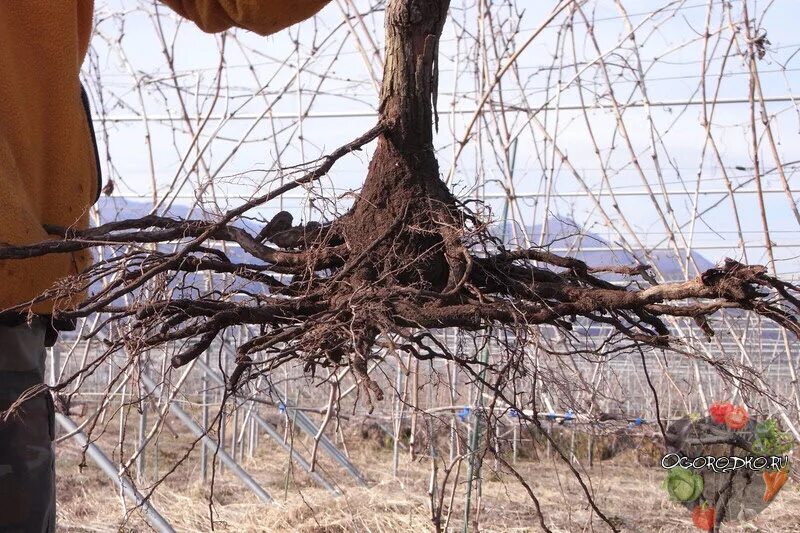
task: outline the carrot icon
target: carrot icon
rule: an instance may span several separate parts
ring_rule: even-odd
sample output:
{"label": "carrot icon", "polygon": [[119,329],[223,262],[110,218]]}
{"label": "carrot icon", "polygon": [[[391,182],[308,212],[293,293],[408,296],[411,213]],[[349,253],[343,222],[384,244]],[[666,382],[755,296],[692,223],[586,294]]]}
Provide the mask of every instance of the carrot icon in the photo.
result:
{"label": "carrot icon", "polygon": [[762,474],[766,486],[763,498],[763,502],[770,502],[780,490],[786,482],[789,476],[787,470],[777,470],[775,471],[766,471]]}

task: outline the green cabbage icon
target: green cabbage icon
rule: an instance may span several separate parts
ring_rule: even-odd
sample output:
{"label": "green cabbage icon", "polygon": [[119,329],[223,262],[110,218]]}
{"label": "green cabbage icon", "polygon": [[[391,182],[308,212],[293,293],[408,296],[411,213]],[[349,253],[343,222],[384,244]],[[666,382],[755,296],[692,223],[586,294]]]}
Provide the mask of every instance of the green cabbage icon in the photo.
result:
{"label": "green cabbage icon", "polygon": [[704,484],[703,477],[685,468],[677,467],[670,470],[662,485],[667,491],[673,500],[681,502],[690,502],[699,498],[703,492]]}

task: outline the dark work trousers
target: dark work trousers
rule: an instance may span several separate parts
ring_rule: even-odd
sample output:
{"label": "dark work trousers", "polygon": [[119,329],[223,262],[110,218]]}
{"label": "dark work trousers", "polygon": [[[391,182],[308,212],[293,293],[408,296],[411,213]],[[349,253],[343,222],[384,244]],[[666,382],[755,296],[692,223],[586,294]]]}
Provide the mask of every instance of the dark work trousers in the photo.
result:
{"label": "dark work trousers", "polygon": [[[35,533],[55,531],[55,471],[53,446],[54,426],[54,408],[49,391],[43,390],[45,351],[45,324],[40,318],[29,325],[7,326],[0,325],[0,533]],[[13,404],[17,404],[14,409],[9,409]]]}

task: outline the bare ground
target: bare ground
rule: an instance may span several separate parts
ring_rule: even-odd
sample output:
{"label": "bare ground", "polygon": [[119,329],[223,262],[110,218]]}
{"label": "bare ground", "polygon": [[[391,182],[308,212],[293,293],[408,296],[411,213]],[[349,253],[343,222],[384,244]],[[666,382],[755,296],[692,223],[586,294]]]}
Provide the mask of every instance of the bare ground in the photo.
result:
{"label": "bare ground", "polygon": [[[370,481],[369,488],[359,488],[344,472],[323,460],[322,469],[343,491],[345,495],[338,498],[317,487],[297,468],[289,472],[286,453],[263,441],[253,458],[244,457],[243,466],[275,497],[275,504],[262,504],[226,471],[219,473],[215,484],[214,527],[216,531],[256,532],[293,531],[313,533],[355,531],[432,531],[427,493],[431,468],[428,459],[410,460],[407,453],[401,455],[397,479],[391,475],[391,452],[368,441],[349,443],[351,457]],[[623,454],[613,460],[600,463],[586,473],[600,508],[624,531],[678,532],[694,530],[689,513],[668,500],[660,485],[664,475],[660,469],[636,465],[635,454]],[[79,450],[74,443],[64,443],[58,447],[59,532],[149,531],[136,511],[127,517],[113,486],[91,462],[81,471]],[[596,516],[591,517],[580,488],[566,468],[554,460],[544,459],[540,462],[520,462],[517,466],[540,499],[547,524],[554,531],[610,531]],[[478,528],[482,531],[541,531],[534,508],[524,489],[515,482],[510,474],[493,472],[491,459],[484,469]],[[209,489],[199,481],[199,465],[195,455],[161,486],[152,500],[177,531],[211,531],[211,520],[208,502]],[[724,526],[722,531],[800,532],[800,491],[791,481],[767,510],[750,522]],[[449,526],[451,530],[463,530],[464,470],[462,469]],[[169,451],[160,458],[160,473],[165,473],[167,463],[180,455],[178,445],[167,443],[161,448]],[[149,468],[154,471],[153,456],[148,457]]]}

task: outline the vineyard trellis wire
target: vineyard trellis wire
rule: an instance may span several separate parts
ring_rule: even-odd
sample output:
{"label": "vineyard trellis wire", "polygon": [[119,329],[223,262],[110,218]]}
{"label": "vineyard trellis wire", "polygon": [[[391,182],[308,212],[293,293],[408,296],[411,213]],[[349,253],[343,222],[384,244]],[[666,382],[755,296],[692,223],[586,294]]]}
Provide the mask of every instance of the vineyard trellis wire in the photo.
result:
{"label": "vineyard trellis wire", "polygon": [[[794,281],[797,244],[786,239],[800,222],[791,181],[799,158],[785,138],[795,133],[800,115],[793,94],[796,54],[800,46],[778,23],[792,3],[662,1],[645,12],[634,12],[624,1],[554,2],[548,7],[480,0],[452,4],[439,62],[438,134],[434,140],[444,177],[459,200],[478,200],[508,245],[542,245],[593,264],[651,265],[652,283],[691,280],[728,254],[746,264],[765,262],[770,273]],[[93,100],[109,193],[94,211],[98,224],[140,213],[215,220],[229,209],[278,189],[309,169],[308,162],[368,130],[375,120],[383,61],[383,3],[337,0],[319,17],[268,41],[240,32],[203,37],[156,4],[127,9],[118,1],[99,6],[96,34],[85,77]],[[664,416],[704,409],[718,396],[741,398],[755,410],[778,415],[796,436],[800,398],[796,376],[797,352],[790,334],[750,315],[725,311],[709,322],[717,334],[709,338],[703,321],[678,317],[667,320],[681,348],[671,351],[614,346],[612,329],[578,321],[570,333],[544,325],[533,343],[517,347],[514,338],[500,338],[494,348],[521,352],[534,370],[532,377],[519,376],[519,391],[542,388],[519,403],[545,405],[540,414],[574,412],[591,419],[608,412],[653,421],[661,415],[650,401],[655,390],[671,404]],[[177,341],[161,357],[141,358],[132,366],[125,352],[102,358],[104,366],[88,365],[107,348],[97,338],[65,340],[55,383],[74,377],[64,397],[89,398],[93,388],[104,397],[83,427],[102,429],[108,408],[118,409],[122,418],[139,416],[141,446],[118,462],[131,469],[147,443],[146,435],[162,431],[170,397],[195,396],[208,388],[185,371],[177,379],[167,368],[169,359],[188,347]],[[414,436],[436,420],[459,433],[458,410],[478,405],[474,379],[452,362],[442,365],[399,355],[395,340],[387,339],[370,371],[395,400],[374,405],[390,422],[395,444],[406,419]],[[360,157],[347,155],[329,175],[248,213],[242,227],[257,231],[278,212],[290,211],[304,223],[333,220],[353,205],[363,172]],[[271,397],[264,387],[282,389],[282,398],[270,400],[276,408],[293,396],[320,413],[322,430],[358,392],[347,369],[324,377],[331,386],[326,399],[304,381],[301,369],[287,366],[276,376],[256,382],[247,398]],[[195,276],[179,291],[207,295],[232,288],[229,275]],[[147,407],[134,375],[156,371],[165,384],[155,406]],[[480,352],[486,336],[448,331],[455,353]],[[510,406],[490,395],[485,417],[491,425],[508,424]],[[83,320],[78,336],[96,330],[105,319],[97,314]],[[215,245],[226,255],[239,258],[239,245],[222,240]],[[222,439],[223,417],[201,420]],[[240,328],[236,346],[258,335],[256,329]],[[451,460],[464,453],[454,435],[447,453]],[[426,400],[418,395],[420,381],[437,390]],[[100,252],[111,266],[120,244]],[[230,374],[234,360],[223,358],[221,371]],[[140,474],[139,481],[157,488],[159,481]],[[627,284],[623,276],[611,275],[612,283]],[[127,334],[110,328],[109,340]],[[501,417],[492,415],[499,400]]]}

